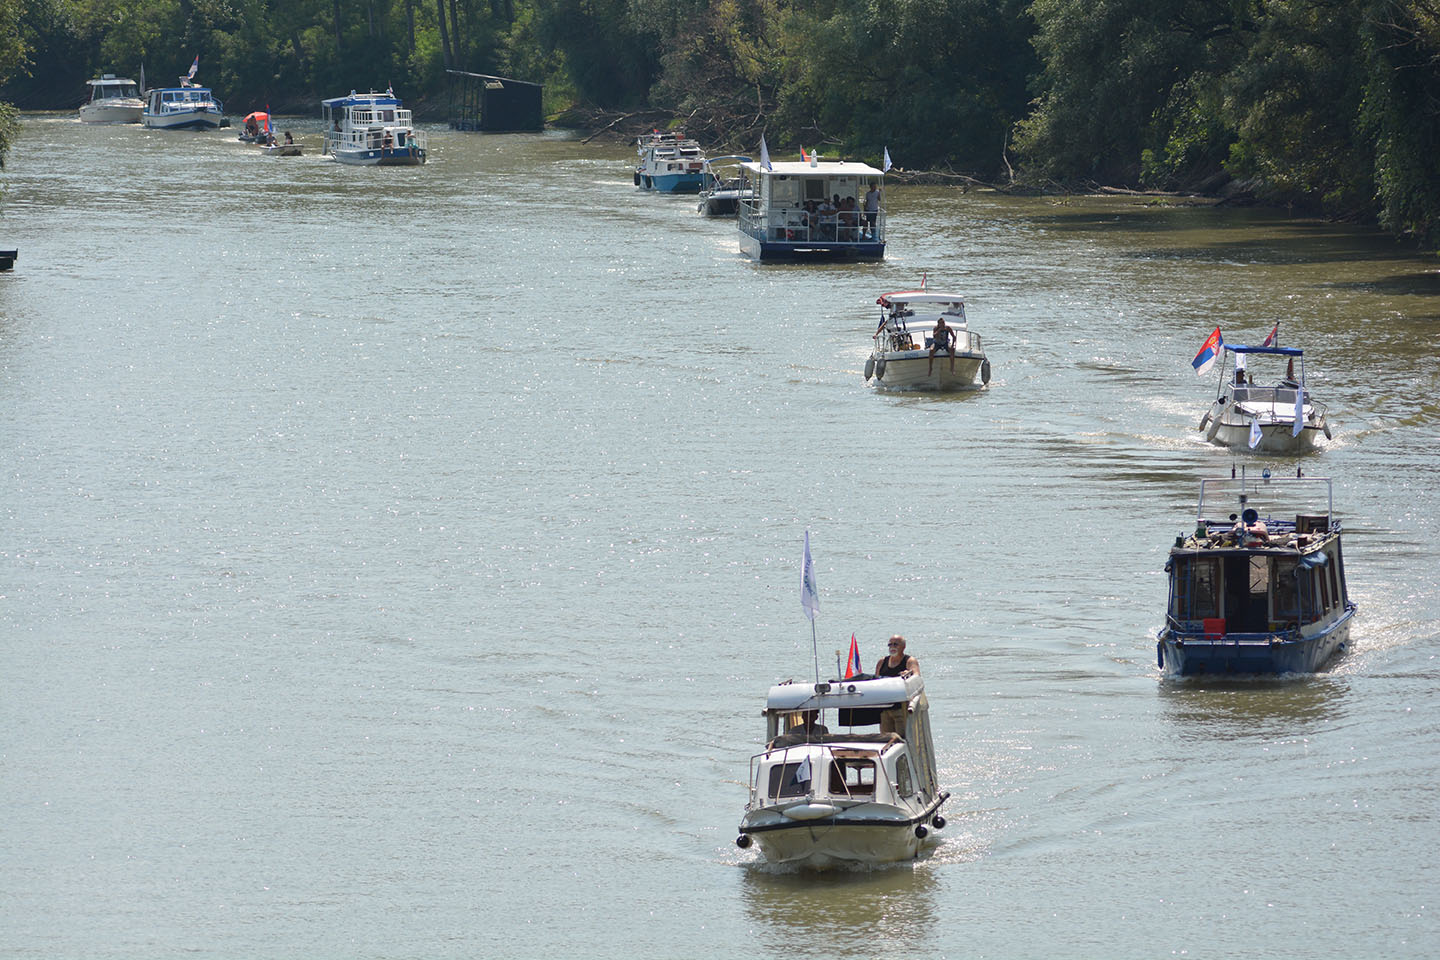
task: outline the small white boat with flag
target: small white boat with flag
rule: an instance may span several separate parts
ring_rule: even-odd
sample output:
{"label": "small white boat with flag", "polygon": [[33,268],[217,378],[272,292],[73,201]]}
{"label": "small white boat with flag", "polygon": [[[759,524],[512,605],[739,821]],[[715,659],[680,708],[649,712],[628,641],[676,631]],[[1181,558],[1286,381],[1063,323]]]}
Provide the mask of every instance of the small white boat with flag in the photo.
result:
{"label": "small white boat with flag", "polygon": [[[1320,435],[1332,438],[1327,405],[1314,398],[1306,386],[1303,349],[1277,346],[1278,324],[1261,346],[1236,345],[1219,341],[1219,329],[1210,337],[1219,361],[1202,362],[1198,354],[1194,365],[1201,374],[1213,364],[1221,368],[1216,398],[1202,417],[1198,426],[1208,441],[1227,446],[1251,449],[1261,453],[1294,454],[1313,450]],[[1256,382],[1256,366],[1274,364],[1276,369]],[[1277,367],[1282,360],[1285,365],[1283,376]]]}
{"label": "small white boat with flag", "polygon": [[1315,672],[1347,644],[1356,607],[1348,595],[1341,543],[1341,525],[1334,515],[1332,486],[1329,478],[1272,477],[1267,468],[1258,480],[1245,476],[1202,480],[1194,530],[1177,535],[1165,566],[1170,581],[1166,622],[1157,639],[1157,662],[1166,676],[1182,677]]}
{"label": "small white boat with flag", "polygon": [[[917,666],[896,676],[873,677],[857,673],[859,654],[852,636],[851,654],[834,681],[817,680],[813,683],[785,681],[770,688],[764,706],[766,746],[750,760],[749,795],[736,843],[742,850],[756,844],[766,861],[812,868],[893,862],[916,858],[946,822],[940,811],[950,795],[939,788],[925,687]],[[813,626],[818,603],[807,531],[802,579],[801,604]]]}
{"label": "small white boat with flag", "polygon": [[135,81],[112,74],[104,74],[100,78],[86,81],[90,88],[89,100],[79,108],[79,120],[88,123],[139,123],[145,107],[145,102]]}
{"label": "small white boat with flag", "polygon": [[880,324],[873,336],[872,352],[865,364],[865,378],[868,383],[873,375],[877,387],[889,390],[920,390],[943,391],[975,389],[990,382],[991,368],[979,335],[969,330],[963,296],[957,293],[927,290],[923,281],[920,289],[883,294],[876,301],[881,307]]}

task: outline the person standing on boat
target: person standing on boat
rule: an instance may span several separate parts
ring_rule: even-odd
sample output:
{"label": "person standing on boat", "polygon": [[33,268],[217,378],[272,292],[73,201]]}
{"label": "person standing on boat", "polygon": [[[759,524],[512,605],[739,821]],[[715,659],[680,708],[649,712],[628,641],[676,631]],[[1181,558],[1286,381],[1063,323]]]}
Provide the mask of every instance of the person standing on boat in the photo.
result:
{"label": "person standing on boat", "polygon": [[891,637],[887,643],[889,653],[878,662],[874,671],[875,677],[906,677],[919,674],[918,661],[905,653],[906,639],[897,633]]}
{"label": "person standing on boat", "polygon": [[927,377],[933,372],[933,360],[936,354],[942,351],[948,352],[950,360],[950,372],[954,374],[955,352],[955,332],[947,326],[943,317],[938,318],[932,333],[932,342],[927,370]]}
{"label": "person standing on boat", "polygon": [[[906,640],[903,636],[896,634],[891,637],[887,644],[889,654],[879,660],[874,671],[875,677],[908,677],[919,673],[918,661],[905,653]],[[907,704],[901,703],[880,712],[880,733],[903,737],[905,730]]]}
{"label": "person standing on boat", "polygon": [[880,192],[877,184],[872,182],[863,200],[863,206],[866,225],[871,240],[875,239],[875,227],[879,206]]}

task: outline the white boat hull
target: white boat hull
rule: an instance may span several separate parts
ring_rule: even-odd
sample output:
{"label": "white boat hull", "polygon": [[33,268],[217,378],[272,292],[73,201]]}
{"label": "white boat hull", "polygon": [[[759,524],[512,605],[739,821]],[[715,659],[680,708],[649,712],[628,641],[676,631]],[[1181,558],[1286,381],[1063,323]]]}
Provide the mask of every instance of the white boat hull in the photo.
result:
{"label": "white boat hull", "polygon": [[878,358],[874,367],[876,388],[894,391],[934,391],[943,392],[979,389],[988,378],[983,376],[986,359],[983,354],[956,354],[952,369],[949,354],[937,354],[932,361],[927,350],[883,354],[884,364],[882,371]]}
{"label": "white boat hull", "polygon": [[769,807],[748,813],[742,821],[741,833],[752,837],[765,861],[817,869],[854,864],[892,863],[915,859],[933,840],[929,838],[933,822],[948,794],[944,794],[925,810],[913,810],[886,804],[860,804],[839,809],[832,815],[811,818],[804,808],[787,812]]}
{"label": "white boat hull", "polygon": [[168,130],[185,129],[214,129],[220,126],[222,115],[217,111],[198,109],[196,110],[179,110],[158,115],[145,114],[142,121],[144,126],[154,129]]}
{"label": "white boat hull", "polygon": [[1328,425],[1323,415],[1316,417],[1307,403],[1302,418],[1302,428],[1298,434],[1294,433],[1293,407],[1272,410],[1267,406],[1258,411],[1239,409],[1233,404],[1221,405],[1217,403],[1212,405],[1203,422],[1202,430],[1209,441],[1224,446],[1249,449],[1253,422],[1260,422],[1261,439],[1253,449],[1256,453],[1277,454],[1299,454],[1314,450],[1321,435],[1328,435]]}
{"label": "white boat hull", "polygon": [[108,124],[139,123],[144,107],[143,102],[136,101],[109,101],[88,103],[79,107],[79,119],[85,123]]}

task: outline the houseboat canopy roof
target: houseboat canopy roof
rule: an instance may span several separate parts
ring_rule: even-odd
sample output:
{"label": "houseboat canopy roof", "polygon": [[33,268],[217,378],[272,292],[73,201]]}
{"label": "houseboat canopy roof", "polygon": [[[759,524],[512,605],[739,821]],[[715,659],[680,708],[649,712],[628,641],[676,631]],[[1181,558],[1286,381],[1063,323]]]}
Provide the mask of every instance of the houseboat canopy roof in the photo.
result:
{"label": "houseboat canopy roof", "polygon": [[864,680],[835,680],[818,683],[789,682],[770,687],[767,698],[767,709],[784,711],[885,706],[908,701],[923,690],[923,680],[918,676],[904,677],[887,677]]}
{"label": "houseboat canopy roof", "polygon": [[1246,354],[1270,354],[1294,357],[1303,356],[1302,348],[1235,345],[1226,343],[1225,348],[1231,352]]}
{"label": "houseboat canopy roof", "polygon": [[884,177],[882,171],[867,164],[849,161],[835,161],[821,160],[814,164],[801,161],[773,162],[770,169],[763,169],[760,163],[749,162],[740,165],[757,175],[770,176],[813,177],[856,176]]}
{"label": "houseboat canopy roof", "polygon": [[322,105],[327,107],[354,105],[400,106],[402,101],[391,93],[377,93],[373,92],[362,94],[353,91],[345,96],[322,100]]}
{"label": "houseboat canopy roof", "polygon": [[912,304],[949,304],[964,303],[963,295],[956,293],[935,292],[927,291],[900,291],[881,295],[876,302],[883,306],[891,306],[897,303]]}

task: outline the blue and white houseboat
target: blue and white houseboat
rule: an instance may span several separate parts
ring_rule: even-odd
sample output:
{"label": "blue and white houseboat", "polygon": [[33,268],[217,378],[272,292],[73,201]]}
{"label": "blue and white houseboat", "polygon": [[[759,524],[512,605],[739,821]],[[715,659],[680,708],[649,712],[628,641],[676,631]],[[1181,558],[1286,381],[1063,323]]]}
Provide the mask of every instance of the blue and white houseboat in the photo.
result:
{"label": "blue and white houseboat", "polygon": [[879,260],[884,258],[886,225],[882,198],[883,172],[865,163],[814,158],[799,162],[752,162],[740,164],[743,183],[739,214],[739,231],[742,253],[759,260]]}
{"label": "blue and white houseboat", "polygon": [[411,110],[402,108],[400,99],[388,90],[384,93],[359,94],[353,90],[349,95],[322,101],[322,113],[326,129],[322,152],[343,163],[358,165],[389,166],[412,166],[424,164],[428,157],[426,133],[413,127]]}
{"label": "blue and white houseboat", "polygon": [[864,676],[811,684],[786,682],[770,688],[765,704],[766,748],[750,760],[749,797],[736,842],[742,850],[756,844],[765,860],[816,869],[853,864],[892,862],[915,859],[929,842],[928,837],[947,823],[939,811],[950,795],[939,786],[923,679],[918,675],[875,678]]}
{"label": "blue and white houseboat", "polygon": [[1157,663],[1168,677],[1266,675],[1315,672],[1348,643],[1355,605],[1348,597],[1341,544],[1341,525],[1334,515],[1331,482],[1328,478],[1289,477],[1272,478],[1266,469],[1260,478],[1203,479],[1194,530],[1177,536],[1166,564],[1169,580],[1169,600],[1165,627],[1158,633]]}
{"label": "blue and white houseboat", "polygon": [[[1217,396],[1198,424],[1208,442],[1270,454],[1297,454],[1314,449],[1321,434],[1330,439],[1332,432],[1327,417],[1327,405],[1312,396],[1306,385],[1303,350],[1291,347],[1234,345],[1226,343],[1223,347]],[[1263,377],[1257,384],[1255,367],[1267,361],[1274,363],[1285,360],[1286,370],[1282,377],[1275,366],[1273,379]]]}
{"label": "blue and white houseboat", "polygon": [[637,186],[662,192],[697,193],[702,187],[705,156],[698,143],[679,132],[655,132],[640,137],[637,141],[637,149],[640,159],[634,174],[634,181]]}
{"label": "blue and white houseboat", "polygon": [[187,129],[213,129],[224,125],[223,104],[213,96],[209,87],[184,85],[179,87],[151,89],[148,93],[146,103],[141,118],[142,125],[149,128],[166,130]]}

